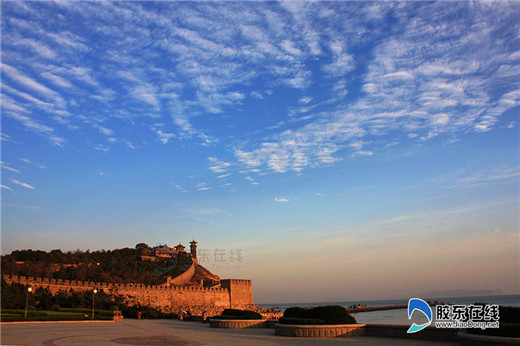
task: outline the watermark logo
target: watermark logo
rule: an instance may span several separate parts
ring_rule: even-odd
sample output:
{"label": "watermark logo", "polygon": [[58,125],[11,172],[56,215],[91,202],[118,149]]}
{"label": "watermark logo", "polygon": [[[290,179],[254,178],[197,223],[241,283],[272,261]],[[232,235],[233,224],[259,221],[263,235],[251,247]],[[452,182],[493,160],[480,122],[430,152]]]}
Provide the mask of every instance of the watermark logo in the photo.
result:
{"label": "watermark logo", "polygon": [[411,298],[408,303],[408,319],[411,319],[413,314],[416,309],[421,312],[425,315],[429,322],[422,324],[418,325],[413,322],[411,326],[406,333],[414,333],[418,332],[427,327],[431,324],[432,320],[432,311],[428,303],[421,299],[417,298]]}
{"label": "watermark logo", "polygon": [[[483,330],[489,328],[499,328],[499,305],[477,305],[479,304],[470,305],[440,304],[435,306],[436,317],[434,324],[436,328],[455,328],[459,329],[466,328],[479,328]],[[411,298],[408,303],[408,319],[411,321],[413,313],[417,310],[421,312],[428,319],[427,323],[417,325],[413,323],[406,333],[414,333],[418,332],[432,324],[432,310],[427,302],[418,298]]]}
{"label": "watermark logo", "polygon": [[479,328],[483,330],[489,328],[499,328],[499,305],[436,305],[436,319],[435,326],[438,328]]}

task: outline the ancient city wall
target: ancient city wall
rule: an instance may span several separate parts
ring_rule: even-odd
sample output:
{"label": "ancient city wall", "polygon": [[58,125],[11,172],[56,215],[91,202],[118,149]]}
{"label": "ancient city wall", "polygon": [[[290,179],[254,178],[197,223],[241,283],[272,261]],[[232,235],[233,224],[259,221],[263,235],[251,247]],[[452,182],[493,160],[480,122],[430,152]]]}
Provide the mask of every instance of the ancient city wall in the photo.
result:
{"label": "ancient city wall", "polygon": [[221,281],[221,287],[225,289],[230,293],[229,297],[231,305],[235,306],[250,306],[254,305],[253,298],[252,289],[252,285],[251,280],[239,279],[226,279]]}
{"label": "ancient city wall", "polygon": [[190,267],[183,273],[174,278],[169,278],[167,282],[167,285],[184,285],[189,282],[195,273],[195,263],[192,263]]}
{"label": "ancient city wall", "polygon": [[52,295],[60,291],[68,291],[72,290],[78,292],[93,291],[94,288],[101,290],[108,294],[118,294],[124,296],[128,304],[132,305],[149,306],[160,309],[161,311],[178,313],[182,310],[191,309],[193,314],[198,314],[206,310],[209,315],[217,315],[226,308],[249,309],[255,308],[252,296],[251,280],[242,280],[232,279],[222,280],[221,288],[211,288],[188,286],[178,286],[131,284],[124,284],[68,280],[41,278],[35,278],[12,275],[3,275],[4,280],[8,283],[18,283],[34,287],[41,287],[48,288]]}

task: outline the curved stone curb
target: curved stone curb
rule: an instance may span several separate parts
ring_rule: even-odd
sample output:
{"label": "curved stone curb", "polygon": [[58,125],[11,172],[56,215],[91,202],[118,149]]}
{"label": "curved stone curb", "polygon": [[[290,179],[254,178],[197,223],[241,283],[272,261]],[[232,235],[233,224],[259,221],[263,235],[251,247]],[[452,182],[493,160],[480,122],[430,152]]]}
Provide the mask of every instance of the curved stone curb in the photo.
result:
{"label": "curved stone curb", "polygon": [[267,329],[268,328],[274,329],[276,325],[277,323],[278,325],[278,319],[268,319],[266,325]]}
{"label": "curved stone curb", "polygon": [[366,324],[356,324],[334,325],[298,325],[276,324],[275,329],[275,335],[281,336],[298,337],[337,337],[358,336],[362,336],[366,335]]}
{"label": "curved stone curb", "polygon": [[489,345],[493,346],[506,345],[520,345],[520,338],[503,337],[483,335],[473,334],[468,333],[464,331],[457,332],[459,343],[459,345],[466,346],[480,346]]}
{"label": "curved stone curb", "polygon": [[267,328],[267,320],[228,320],[212,319],[208,322],[210,322],[210,327],[217,328],[241,329],[246,328]]}

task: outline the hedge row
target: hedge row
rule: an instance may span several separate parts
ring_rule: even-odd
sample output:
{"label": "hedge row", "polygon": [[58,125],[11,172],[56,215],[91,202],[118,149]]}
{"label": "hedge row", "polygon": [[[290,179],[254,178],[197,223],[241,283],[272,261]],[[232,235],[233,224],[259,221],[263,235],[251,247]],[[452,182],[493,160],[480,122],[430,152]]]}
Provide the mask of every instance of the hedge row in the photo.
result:
{"label": "hedge row", "polygon": [[[28,321],[60,321],[83,320],[87,320],[91,319],[91,314],[92,310],[84,309],[80,309],[83,311],[48,311],[50,310],[41,311],[27,310],[27,318],[25,318],[25,311],[20,309],[1,309],[0,320],[3,322]],[[111,320],[113,317],[113,312],[106,310],[95,310],[95,320]],[[72,310],[80,310],[78,309],[69,309]]]}
{"label": "hedge row", "polygon": [[[90,314],[92,311],[92,309],[82,308],[61,308],[58,310],[40,310],[28,309],[27,313],[29,314],[34,313],[38,314],[53,315],[67,313],[79,313]],[[2,315],[6,313],[22,314],[26,313],[24,309],[1,309],[1,313]],[[113,311],[99,309],[95,309],[95,314],[100,314],[113,315]]]}
{"label": "hedge row", "polygon": [[287,317],[283,317],[279,319],[279,323],[282,324],[304,325],[324,325],[326,324],[324,320],[320,319],[303,318]]}
{"label": "hedge row", "polygon": [[225,309],[220,316],[217,316],[213,318],[216,319],[232,319],[247,320],[251,320],[262,319],[262,315],[254,311],[247,310],[229,309]]}
{"label": "hedge row", "polygon": [[516,307],[510,306],[499,306],[499,312],[500,322],[515,323],[520,323],[520,307],[514,306]]}
{"label": "hedge row", "polygon": [[[89,315],[93,312],[92,311],[78,312],[70,312],[64,311],[65,312],[46,311],[28,311],[27,314],[28,317],[49,317],[72,316],[80,316]],[[0,316],[4,317],[5,316],[24,316],[25,314],[23,310],[14,312],[12,311],[6,311],[2,310]],[[113,317],[113,312],[105,310],[95,310],[95,316],[102,316]]]}
{"label": "hedge row", "polygon": [[311,319],[319,320],[323,320],[325,324],[356,324],[356,321],[354,317],[350,315],[344,307],[336,305],[329,306],[322,306],[311,308],[292,307],[285,310],[283,318]]}
{"label": "hedge row", "polygon": [[[16,315],[1,315],[1,322],[7,322],[30,321],[74,321],[91,320],[91,317],[86,317],[83,315],[76,314],[74,315],[67,315],[45,316],[29,316],[25,320],[24,316]],[[100,315],[102,316],[95,315],[95,320],[112,320],[112,315],[111,317]]]}
{"label": "hedge row", "polygon": [[499,328],[488,328],[484,330],[476,328],[468,329],[467,331],[472,334],[486,335],[490,336],[509,337],[520,338],[520,323],[506,323],[500,322]]}

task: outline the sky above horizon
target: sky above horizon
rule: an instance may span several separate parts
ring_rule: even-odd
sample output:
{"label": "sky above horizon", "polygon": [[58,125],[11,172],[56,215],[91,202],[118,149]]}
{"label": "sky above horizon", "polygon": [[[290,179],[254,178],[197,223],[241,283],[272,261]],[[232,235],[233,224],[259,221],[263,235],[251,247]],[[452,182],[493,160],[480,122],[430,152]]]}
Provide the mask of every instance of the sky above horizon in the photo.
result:
{"label": "sky above horizon", "polygon": [[131,247],[138,243],[174,245],[196,239],[207,254],[206,267],[221,276],[252,279],[256,303],[382,299],[434,290],[485,289],[520,294],[519,185],[520,35],[518,2],[259,2],[1,1],[2,218],[2,254],[18,249],[92,250]]}

